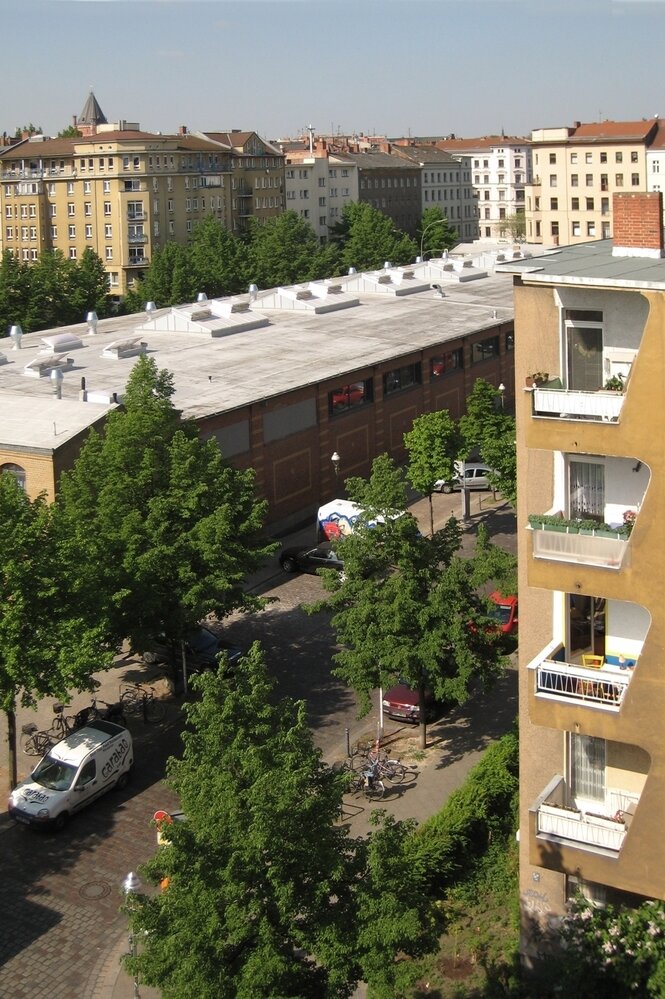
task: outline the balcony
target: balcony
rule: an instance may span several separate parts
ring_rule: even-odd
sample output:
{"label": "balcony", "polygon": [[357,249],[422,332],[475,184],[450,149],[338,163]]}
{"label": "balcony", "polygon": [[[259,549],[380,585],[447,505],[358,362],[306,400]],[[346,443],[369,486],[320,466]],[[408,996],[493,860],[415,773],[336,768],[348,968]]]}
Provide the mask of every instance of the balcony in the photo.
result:
{"label": "balcony", "polygon": [[563,777],[557,774],[529,810],[535,817],[536,838],[555,843],[571,845],[607,856],[617,855],[621,849],[640,797],[618,789],[607,789],[604,802],[584,802],[592,807],[585,811],[575,803]]}
{"label": "balcony", "polygon": [[544,700],[552,700],[593,706],[601,710],[618,713],[635,668],[635,659],[623,659],[622,663],[617,656],[615,662],[606,661],[604,657],[599,657],[603,664],[597,668],[592,668],[551,658],[536,658],[530,666],[533,670],[536,696]]}
{"label": "balcony", "polygon": [[129,244],[144,244],[147,240],[147,234],[134,234],[128,236],[128,240]]}
{"label": "balcony", "polygon": [[127,217],[128,222],[145,221],[147,215],[142,211],[138,211],[134,212],[128,212]]}
{"label": "balcony", "polygon": [[603,391],[587,391],[571,390],[561,387],[535,386],[532,392],[532,415],[537,418],[559,419],[608,423],[618,423],[625,395],[621,392]]}
{"label": "balcony", "polygon": [[150,262],[147,257],[141,256],[143,257],[130,257],[125,266],[132,267],[147,267]]}
{"label": "balcony", "polygon": [[532,533],[533,558],[552,560],[599,567],[616,570],[621,569],[627,561],[629,529],[625,526],[613,528],[608,525],[599,525],[595,528],[577,525],[588,524],[586,521],[577,522],[551,517],[551,523],[539,522],[538,515],[530,515],[528,528]]}

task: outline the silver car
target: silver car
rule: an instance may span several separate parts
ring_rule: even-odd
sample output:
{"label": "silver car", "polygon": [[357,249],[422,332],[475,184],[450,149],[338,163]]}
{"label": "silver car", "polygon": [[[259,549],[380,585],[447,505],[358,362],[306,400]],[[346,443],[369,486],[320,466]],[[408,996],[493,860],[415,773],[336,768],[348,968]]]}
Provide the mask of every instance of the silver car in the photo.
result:
{"label": "silver car", "polygon": [[487,477],[492,470],[484,464],[470,462],[459,466],[459,471],[452,480],[437,480],[434,487],[437,492],[449,493],[462,488],[462,480],[466,489],[473,490],[487,490],[492,488]]}

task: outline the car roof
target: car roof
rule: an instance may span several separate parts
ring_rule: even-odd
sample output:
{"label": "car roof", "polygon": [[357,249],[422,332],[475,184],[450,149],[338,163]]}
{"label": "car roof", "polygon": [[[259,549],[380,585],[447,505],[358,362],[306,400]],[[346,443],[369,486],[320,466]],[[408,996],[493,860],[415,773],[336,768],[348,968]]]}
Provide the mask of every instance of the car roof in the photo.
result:
{"label": "car roof", "polygon": [[93,751],[119,735],[126,732],[126,728],[104,720],[93,720],[55,745],[49,752],[50,756],[57,760],[77,766]]}

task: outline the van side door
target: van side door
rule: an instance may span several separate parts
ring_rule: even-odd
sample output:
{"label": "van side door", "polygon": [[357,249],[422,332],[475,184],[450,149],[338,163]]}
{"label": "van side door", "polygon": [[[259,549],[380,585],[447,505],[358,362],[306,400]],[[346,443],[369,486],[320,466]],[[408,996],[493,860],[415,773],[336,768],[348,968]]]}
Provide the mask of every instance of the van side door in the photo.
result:
{"label": "van side door", "polygon": [[78,775],[74,784],[70,798],[73,812],[82,807],[90,801],[100,793],[100,783],[97,771],[97,763],[94,756],[85,762]]}

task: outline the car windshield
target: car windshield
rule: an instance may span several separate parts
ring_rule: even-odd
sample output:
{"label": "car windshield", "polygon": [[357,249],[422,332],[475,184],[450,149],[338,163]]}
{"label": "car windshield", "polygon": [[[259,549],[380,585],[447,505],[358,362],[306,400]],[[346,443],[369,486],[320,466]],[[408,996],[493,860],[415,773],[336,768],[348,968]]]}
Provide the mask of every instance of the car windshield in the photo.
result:
{"label": "car windshield", "polygon": [[35,782],[48,789],[63,791],[69,790],[76,774],[76,767],[55,759],[47,754],[34,770],[31,776]]}
{"label": "car windshield", "polygon": [[500,604],[494,607],[491,612],[491,616],[502,624],[508,624],[510,620],[511,610],[510,605]]}
{"label": "car windshield", "polygon": [[205,629],[201,629],[189,636],[189,645],[195,653],[214,652],[218,646],[218,640],[213,634]]}

